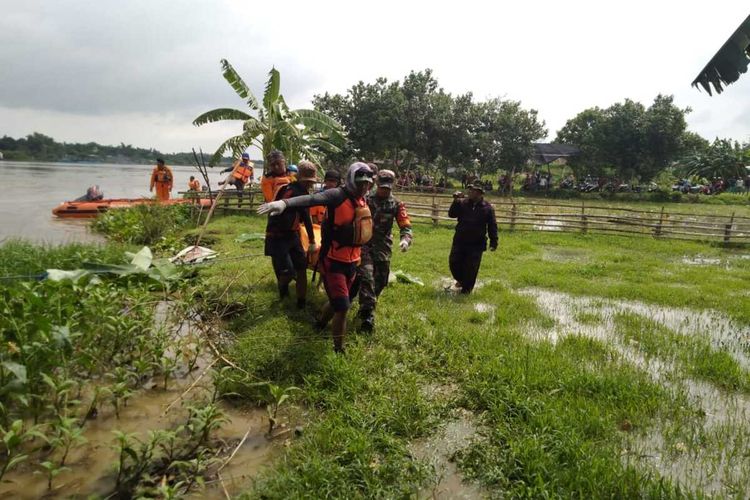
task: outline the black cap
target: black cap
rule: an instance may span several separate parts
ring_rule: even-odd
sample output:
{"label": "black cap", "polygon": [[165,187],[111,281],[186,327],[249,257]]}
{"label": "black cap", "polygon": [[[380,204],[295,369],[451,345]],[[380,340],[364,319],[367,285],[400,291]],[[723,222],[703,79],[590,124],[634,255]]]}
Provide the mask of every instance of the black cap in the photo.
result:
{"label": "black cap", "polygon": [[341,175],[338,171],[334,170],[328,170],[330,171],[326,171],[324,176],[324,180],[334,180],[340,182],[341,182]]}
{"label": "black cap", "polygon": [[471,189],[473,189],[481,191],[483,194],[485,191],[485,189],[483,185],[479,182],[475,182],[468,187]]}
{"label": "black cap", "polygon": [[157,164],[163,164],[165,163],[163,159],[161,158],[157,158],[156,161]]}

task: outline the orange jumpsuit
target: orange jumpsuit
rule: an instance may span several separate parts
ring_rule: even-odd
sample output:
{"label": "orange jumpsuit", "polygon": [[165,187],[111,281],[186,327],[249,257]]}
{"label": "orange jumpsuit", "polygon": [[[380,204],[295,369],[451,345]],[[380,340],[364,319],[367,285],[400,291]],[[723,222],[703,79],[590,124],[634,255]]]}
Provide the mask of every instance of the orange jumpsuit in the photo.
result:
{"label": "orange jumpsuit", "polygon": [[173,186],[173,174],[170,168],[164,165],[164,169],[159,169],[157,165],[152,171],[150,183],[150,190],[153,190],[156,186],[156,196],[159,201],[170,200],[170,192]]}

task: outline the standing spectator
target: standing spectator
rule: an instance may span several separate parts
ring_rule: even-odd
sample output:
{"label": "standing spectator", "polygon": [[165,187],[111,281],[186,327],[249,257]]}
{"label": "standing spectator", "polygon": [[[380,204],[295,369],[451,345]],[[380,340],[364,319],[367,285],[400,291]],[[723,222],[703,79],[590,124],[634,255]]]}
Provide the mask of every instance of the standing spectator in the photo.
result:
{"label": "standing spectator", "polygon": [[484,189],[480,183],[476,183],[469,188],[468,199],[465,199],[463,193],[454,193],[454,200],[449,209],[449,217],[457,218],[458,222],[456,226],[449,261],[450,270],[462,294],[469,294],[473,289],[475,284],[483,253],[487,247],[487,236],[489,236],[490,250],[495,251],[498,245],[498,231],[494,209],[491,204],[483,200]]}

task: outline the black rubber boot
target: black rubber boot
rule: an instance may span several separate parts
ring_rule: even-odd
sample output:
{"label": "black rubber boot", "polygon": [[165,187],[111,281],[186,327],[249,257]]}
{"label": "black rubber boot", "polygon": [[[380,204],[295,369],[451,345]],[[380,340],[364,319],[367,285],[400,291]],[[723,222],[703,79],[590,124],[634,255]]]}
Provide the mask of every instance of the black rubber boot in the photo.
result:
{"label": "black rubber boot", "polygon": [[374,316],[371,314],[361,320],[360,330],[364,332],[369,333],[373,332],[374,328],[374,322],[375,324]]}

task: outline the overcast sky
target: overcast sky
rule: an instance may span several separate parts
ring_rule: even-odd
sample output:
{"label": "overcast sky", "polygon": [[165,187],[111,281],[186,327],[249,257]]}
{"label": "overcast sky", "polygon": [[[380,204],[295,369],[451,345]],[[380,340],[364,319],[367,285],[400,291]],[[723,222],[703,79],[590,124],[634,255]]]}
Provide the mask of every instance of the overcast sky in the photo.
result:
{"label": "overcast sky", "polygon": [[243,103],[221,77],[219,59],[227,58],[259,96],[271,65],[280,70],[283,94],[292,107],[309,107],[313,94],[344,91],[360,80],[370,82],[379,76],[400,80],[411,70],[432,68],[442,87],[453,93],[473,92],[477,99],[500,97],[521,101],[525,107],[537,109],[546,123],[551,141],[567,120],[589,106],[606,107],[628,97],[648,105],[658,93],[674,94],[678,106],[694,109],[688,117],[690,129],[711,140],[717,136],[746,141],[750,138],[750,76],[746,75],[720,95],[710,97],[689,84],[750,11],[747,1],[692,2],[659,0],[619,2],[602,1],[444,2],[393,1],[363,2],[342,1],[260,2],[221,0],[162,1],[152,0],[0,0],[0,135],[18,137],[37,131],[67,142],[125,143],[171,153],[199,146],[211,151],[224,139],[239,132],[239,122],[192,127],[191,122],[198,114],[216,107],[243,107]]}

